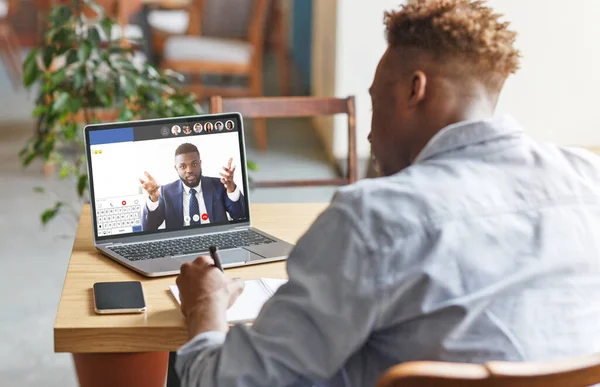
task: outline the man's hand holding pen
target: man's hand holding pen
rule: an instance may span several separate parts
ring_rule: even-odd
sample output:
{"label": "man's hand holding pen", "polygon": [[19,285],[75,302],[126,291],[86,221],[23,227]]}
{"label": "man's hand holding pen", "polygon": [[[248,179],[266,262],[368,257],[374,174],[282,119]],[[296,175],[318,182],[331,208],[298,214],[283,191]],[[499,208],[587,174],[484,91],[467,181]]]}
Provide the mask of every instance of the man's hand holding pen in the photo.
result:
{"label": "man's hand holding pen", "polygon": [[189,339],[200,333],[208,331],[228,331],[228,324],[226,318],[226,310],[232,305],[242,292],[244,288],[244,281],[240,279],[230,279],[225,275],[220,267],[219,259],[216,250],[210,252],[213,258],[216,254],[216,262],[212,257],[202,256],[190,263],[186,263],[182,265],[180,274],[177,278],[176,282],[180,292],[181,306],[182,312],[187,321]]}

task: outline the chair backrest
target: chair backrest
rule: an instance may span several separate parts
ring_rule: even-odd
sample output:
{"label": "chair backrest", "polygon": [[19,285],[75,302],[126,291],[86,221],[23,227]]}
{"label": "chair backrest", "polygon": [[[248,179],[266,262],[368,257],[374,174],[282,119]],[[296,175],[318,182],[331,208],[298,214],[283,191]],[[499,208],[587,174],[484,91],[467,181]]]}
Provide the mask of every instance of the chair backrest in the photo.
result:
{"label": "chair backrest", "polygon": [[587,387],[600,383],[600,354],[551,362],[490,362],[481,365],[475,364],[435,362],[408,362],[390,368],[378,381],[377,387],[555,387]]}
{"label": "chair backrest", "polygon": [[347,98],[294,97],[237,98],[225,99],[219,96],[212,96],[210,102],[210,113],[237,112],[242,114],[244,118],[282,118],[328,116],[339,114],[346,114],[348,118],[348,155],[346,175],[342,178],[307,180],[259,181],[252,183],[256,187],[285,187],[342,185],[354,183],[357,179],[356,129],[355,120],[355,108],[353,95]]}
{"label": "chair backrest", "polygon": [[196,35],[201,34],[207,36],[221,37],[241,39],[246,39],[256,46],[262,46],[262,40],[264,40],[266,21],[272,0],[193,0],[192,5],[189,9],[190,15],[190,19],[188,31],[188,35]]}

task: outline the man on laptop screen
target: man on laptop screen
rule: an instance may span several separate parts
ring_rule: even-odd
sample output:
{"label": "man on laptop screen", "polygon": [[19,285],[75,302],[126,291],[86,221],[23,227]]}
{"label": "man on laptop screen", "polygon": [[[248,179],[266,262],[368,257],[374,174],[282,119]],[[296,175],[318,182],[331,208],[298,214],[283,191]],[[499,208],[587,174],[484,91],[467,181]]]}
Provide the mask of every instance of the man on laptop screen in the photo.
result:
{"label": "man on laptop screen", "polygon": [[244,184],[243,158],[240,152],[240,140],[238,131],[209,133],[192,131],[190,135],[173,134],[172,127],[192,126],[201,122],[199,118],[174,122],[145,122],[124,124],[124,127],[91,130],[89,134],[91,162],[93,166],[90,172],[92,180],[91,192],[95,207],[97,228],[100,237],[124,236],[134,233],[141,233],[184,230],[190,228],[235,224],[249,220],[247,204],[247,194]]}
{"label": "man on laptop screen", "polygon": [[143,211],[142,226],[144,231],[157,230],[164,221],[167,229],[175,229],[192,225],[212,223],[221,223],[228,221],[227,214],[233,219],[240,219],[245,217],[246,212],[244,206],[243,196],[233,179],[235,168],[232,164],[233,159],[230,157],[227,164],[220,173],[221,178],[202,176],[202,162],[198,148],[190,143],[183,143],[176,148],[175,152],[174,167],[179,179],[163,186],[159,185],[149,172],[145,172],[145,178],[139,178],[142,187],[148,195]]}
{"label": "man on laptop screen", "polygon": [[[94,245],[103,254],[144,275],[154,277],[178,274],[183,263],[197,258],[200,253],[208,253],[210,246],[218,246],[223,267],[235,267],[285,259],[293,246],[252,226],[248,204],[249,198],[242,117],[238,112],[212,115],[205,115],[89,125],[84,130],[94,232]],[[231,122],[231,131],[205,131],[215,122]]]}

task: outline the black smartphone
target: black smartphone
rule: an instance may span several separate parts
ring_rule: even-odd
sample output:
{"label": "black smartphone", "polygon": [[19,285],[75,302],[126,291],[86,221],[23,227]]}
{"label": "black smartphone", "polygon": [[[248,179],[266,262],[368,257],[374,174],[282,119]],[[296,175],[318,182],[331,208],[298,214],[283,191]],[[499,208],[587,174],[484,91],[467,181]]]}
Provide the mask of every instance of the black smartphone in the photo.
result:
{"label": "black smartphone", "polygon": [[103,314],[141,313],[147,311],[142,288],[140,281],[127,281],[125,282],[98,282],[93,285],[93,289],[95,308],[96,313]]}

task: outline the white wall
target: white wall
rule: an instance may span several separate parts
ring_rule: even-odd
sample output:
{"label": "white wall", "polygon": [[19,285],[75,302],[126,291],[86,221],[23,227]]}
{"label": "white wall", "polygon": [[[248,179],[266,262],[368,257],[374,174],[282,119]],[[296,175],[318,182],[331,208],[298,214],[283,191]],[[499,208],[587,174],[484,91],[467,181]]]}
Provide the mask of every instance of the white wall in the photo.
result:
{"label": "white wall", "polygon": [[573,0],[569,1],[547,0],[492,0],[488,3],[499,12],[505,14],[505,18],[519,34],[516,43],[522,54],[521,70],[508,80],[499,102],[497,113],[509,113],[519,120],[529,134],[541,140],[554,142],[563,145],[578,145],[591,147],[600,145],[600,0]]}
{"label": "white wall", "polygon": [[[336,93],[336,74],[339,72],[336,59],[338,47],[337,36],[337,26],[338,22],[337,9],[337,0],[313,0],[313,25],[312,64],[311,73],[312,95],[317,96],[338,96]],[[334,148],[334,132],[332,120],[327,117],[319,117],[315,119],[315,126],[322,139],[326,149],[331,153]]]}
{"label": "white wall", "polygon": [[[358,154],[360,158],[368,158],[371,149],[366,138],[370,130],[371,114],[371,105],[368,89],[372,82],[376,67],[386,48],[386,42],[384,34],[383,13],[387,10],[395,9],[407,1],[397,0],[381,0],[359,1],[337,0],[313,0],[313,64],[312,73],[313,95],[345,97],[351,95],[356,96],[357,142]],[[316,125],[327,147],[336,159],[345,158],[347,151],[347,121],[341,116],[335,119],[335,130],[331,129],[330,120],[316,120]]]}
{"label": "white wall", "polygon": [[[499,101],[497,114],[510,113],[523,124],[527,132],[536,138],[561,144],[572,144],[592,147],[600,145],[600,42],[600,0],[489,0],[489,5],[504,15],[518,33],[517,46],[522,52],[522,66],[518,73],[509,79]],[[342,96],[353,94],[357,99],[358,155],[363,158],[368,157],[370,147],[366,139],[370,126],[371,113],[368,91],[377,64],[386,47],[382,20],[384,10],[397,9],[402,0],[348,1],[344,0],[314,0],[313,95]],[[317,120],[316,124],[327,147],[337,159],[346,157],[346,122],[342,118],[335,123],[335,130],[324,120]]]}

